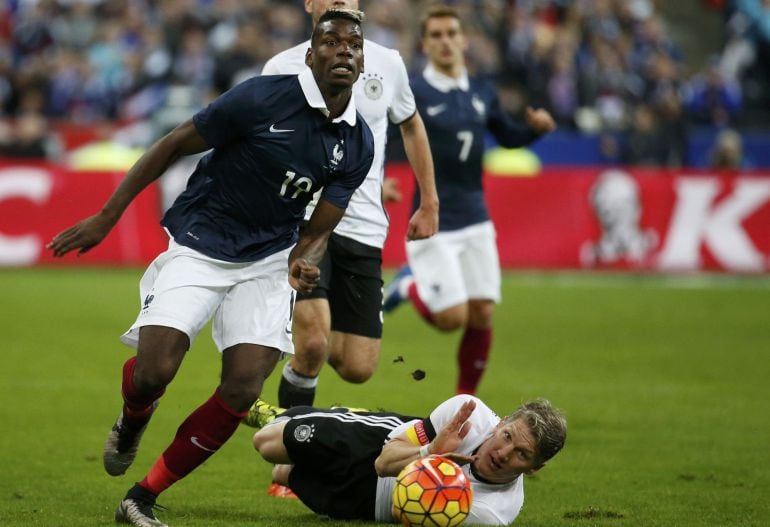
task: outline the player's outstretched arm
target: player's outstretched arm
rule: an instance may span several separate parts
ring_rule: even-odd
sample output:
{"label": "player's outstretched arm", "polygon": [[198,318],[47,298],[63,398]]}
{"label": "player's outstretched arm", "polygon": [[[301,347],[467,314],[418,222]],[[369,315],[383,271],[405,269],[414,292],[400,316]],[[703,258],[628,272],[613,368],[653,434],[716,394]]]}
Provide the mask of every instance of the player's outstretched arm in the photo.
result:
{"label": "player's outstretched arm", "polygon": [[419,207],[410,219],[407,234],[407,240],[415,240],[427,238],[435,234],[438,229],[438,220],[439,202],[435,184],[434,167],[426,130],[418,111],[412,117],[400,125],[400,129],[406,154],[415,175],[421,198]]}
{"label": "player's outstretched arm", "polygon": [[327,243],[330,235],[344,214],[345,210],[332,204],[322,198],[318,202],[307,224],[302,228],[298,242],[292,250],[289,257],[289,282],[292,288],[300,292],[309,293],[316,287],[320,278],[320,271],[317,266],[326,250]]}
{"label": "player's outstretched arm", "polygon": [[409,463],[426,455],[440,454],[461,465],[472,462],[474,457],[454,452],[461,444],[463,440],[470,430],[471,425],[468,421],[476,405],[475,401],[469,400],[463,404],[452,419],[441,429],[433,440],[428,444],[427,452],[421,452],[422,446],[412,443],[406,433],[399,435],[385,444],[379,456],[375,461],[375,469],[380,477],[395,476]]}
{"label": "player's outstretched arm", "polygon": [[45,246],[53,251],[54,256],[60,257],[73,250],[78,249],[78,255],[85,253],[102,241],[119,219],[132,200],[145,188],[162,175],[169,166],[182,156],[202,152],[210,148],[196,130],[192,120],[188,120],[152,145],[132,167],[100,211],[58,234]]}

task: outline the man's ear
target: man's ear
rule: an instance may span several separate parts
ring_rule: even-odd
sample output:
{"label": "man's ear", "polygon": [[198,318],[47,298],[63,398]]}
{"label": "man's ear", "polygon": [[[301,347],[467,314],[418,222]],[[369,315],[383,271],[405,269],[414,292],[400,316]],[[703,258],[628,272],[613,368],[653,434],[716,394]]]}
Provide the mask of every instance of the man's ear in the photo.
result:
{"label": "man's ear", "polygon": [[469,40],[467,36],[463,33],[462,36],[462,41],[461,48],[464,53],[467,52],[470,46]]}
{"label": "man's ear", "polygon": [[312,69],[313,60],[312,49],[313,48],[309,48],[306,52],[305,59],[305,64]]}
{"label": "man's ear", "polygon": [[534,474],[544,467],[546,463],[542,463],[525,471],[524,474],[530,476]]}

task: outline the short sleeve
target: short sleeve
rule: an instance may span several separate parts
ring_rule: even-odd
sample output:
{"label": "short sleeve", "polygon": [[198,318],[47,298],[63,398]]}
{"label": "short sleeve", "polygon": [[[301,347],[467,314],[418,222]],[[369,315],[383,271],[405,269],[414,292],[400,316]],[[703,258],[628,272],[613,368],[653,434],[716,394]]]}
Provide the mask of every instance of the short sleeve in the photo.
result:
{"label": "short sleeve", "polygon": [[398,125],[412,117],[416,111],[416,106],[414,96],[410,86],[406,67],[400,55],[396,51],[392,51],[393,55],[394,83],[394,96],[391,105],[388,110],[388,115],[391,122]]}
{"label": "short sleeve", "polygon": [[366,149],[367,154],[363,156],[360,163],[347,173],[341,176],[325,186],[320,197],[339,208],[346,208],[354,192],[363,182],[371,167],[373,161],[374,153],[373,141],[370,134],[364,136],[368,142]]}
{"label": "short sleeve", "polygon": [[260,98],[257,79],[251,79],[232,88],[213,101],[205,108],[193,116],[193,121],[198,132],[211,147],[220,147],[238,140],[260,123],[258,102]]}

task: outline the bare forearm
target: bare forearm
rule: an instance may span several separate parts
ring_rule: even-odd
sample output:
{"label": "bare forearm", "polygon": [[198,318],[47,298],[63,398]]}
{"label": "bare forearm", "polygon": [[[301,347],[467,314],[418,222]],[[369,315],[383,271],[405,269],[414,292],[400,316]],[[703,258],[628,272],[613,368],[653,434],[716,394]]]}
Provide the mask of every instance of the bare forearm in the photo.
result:
{"label": "bare forearm", "polygon": [[379,477],[397,476],[407,464],[433,452],[422,453],[420,445],[414,445],[410,442],[398,440],[393,440],[385,445],[380,455],[375,461],[375,468]]}
{"label": "bare forearm", "polygon": [[424,124],[418,112],[411,119],[404,123],[400,127],[406,154],[414,172],[421,198],[421,206],[438,208],[438,198],[436,190],[433,162],[427,135]]}
{"label": "bare forearm", "polygon": [[329,233],[315,233],[311,234],[303,231],[297,243],[290,253],[289,258],[289,265],[297,259],[303,259],[312,265],[318,265],[326,249],[328,241]]}
{"label": "bare forearm", "polygon": [[130,169],[113,194],[103,207],[102,214],[116,221],[135,197],[145,188],[160,177],[171,165],[184,155],[205,151],[208,147],[195,130],[190,119],[152,145]]}

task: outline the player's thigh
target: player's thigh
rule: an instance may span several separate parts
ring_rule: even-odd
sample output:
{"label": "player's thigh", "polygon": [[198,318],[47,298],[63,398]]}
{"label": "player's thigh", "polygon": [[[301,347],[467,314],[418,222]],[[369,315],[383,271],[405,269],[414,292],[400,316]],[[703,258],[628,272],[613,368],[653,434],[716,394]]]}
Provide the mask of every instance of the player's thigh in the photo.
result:
{"label": "player's thigh", "polygon": [[327,339],[330,331],[331,319],[328,300],[324,297],[320,297],[299,299],[295,302],[292,323],[295,340],[302,340],[317,336]]}
{"label": "player's thigh", "polygon": [[[131,328],[121,338],[122,342],[138,348],[140,335],[139,329],[145,326],[155,326],[175,329],[187,336],[189,346],[217,309],[234,280],[226,263],[207,258],[193,250],[179,245],[171,240],[169,249],[157,257],[149,266],[140,282],[140,312]],[[153,344],[162,344],[163,340],[153,339]],[[147,333],[144,338],[151,337]]]}
{"label": "player's thigh", "polygon": [[318,265],[320,272],[320,280],[315,289],[309,293],[297,293],[292,320],[296,353],[302,355],[315,352],[325,354],[326,343],[331,329],[331,317],[329,309],[328,293],[330,288],[332,272],[332,263],[330,254],[327,249]]}
{"label": "player's thigh", "polygon": [[457,241],[455,232],[451,231],[447,233],[440,232],[429,239],[406,242],[408,261],[414,277],[420,297],[432,313],[437,313],[465,303],[468,299],[459,258],[462,247]]}
{"label": "player's thigh", "polygon": [[490,300],[496,303],[500,301],[501,295],[501,275],[498,251],[496,244],[496,233],[492,222],[487,222],[469,227],[465,241],[465,247],[460,256],[463,278],[469,299]]}
{"label": "player's thigh", "polygon": [[212,329],[214,340],[219,350],[222,351],[238,344],[253,344],[269,348],[274,348],[282,352],[293,353],[291,317],[293,313],[294,293],[287,280],[288,249],[241,267],[235,284],[228,288],[225,296],[215,314]]}
{"label": "player's thigh", "polygon": [[291,463],[283,441],[283,431],[288,421],[288,419],[274,421],[255,433],[252,441],[254,447],[265,460],[271,463]]}

